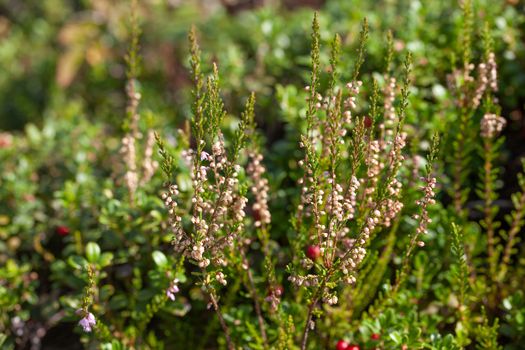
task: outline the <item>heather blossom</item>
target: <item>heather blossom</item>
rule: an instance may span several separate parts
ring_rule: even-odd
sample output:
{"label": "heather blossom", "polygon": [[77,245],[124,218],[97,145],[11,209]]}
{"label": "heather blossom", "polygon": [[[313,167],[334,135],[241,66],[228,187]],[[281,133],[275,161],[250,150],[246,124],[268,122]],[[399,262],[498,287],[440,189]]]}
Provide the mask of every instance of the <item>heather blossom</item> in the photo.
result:
{"label": "heather blossom", "polygon": [[166,291],[166,295],[170,300],[174,301],[175,299],[175,294],[179,292],[180,291],[178,286],[179,280],[175,278],[175,279],[171,281],[170,285]]}
{"label": "heather blossom", "polygon": [[76,312],[77,315],[82,315],[84,316],[78,323],[82,328],[84,332],[91,332],[93,328],[96,324],[96,320],[93,314],[83,309],[78,309]]}

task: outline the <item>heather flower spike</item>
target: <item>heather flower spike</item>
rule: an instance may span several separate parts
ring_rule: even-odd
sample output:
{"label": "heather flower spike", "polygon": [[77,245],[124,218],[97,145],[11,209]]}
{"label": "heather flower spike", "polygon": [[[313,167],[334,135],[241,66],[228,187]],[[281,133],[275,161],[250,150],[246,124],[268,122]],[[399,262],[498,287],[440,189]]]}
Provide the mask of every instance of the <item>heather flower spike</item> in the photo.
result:
{"label": "heather flower spike", "polygon": [[155,133],[151,130],[147,131],[145,144],[141,145],[141,140],[143,136],[140,129],[140,117],[139,106],[142,96],[138,89],[138,77],[140,69],[141,59],[139,52],[140,47],[139,42],[141,31],[138,21],[137,14],[137,9],[138,5],[137,0],[132,0],[131,22],[131,42],[126,56],[127,70],[126,74],[127,76],[126,88],[127,104],[126,111],[127,117],[123,125],[126,132],[121,141],[121,152],[125,167],[124,181],[128,191],[130,203],[134,205],[137,189],[150,181],[159,165],[153,158],[153,149],[156,137]]}

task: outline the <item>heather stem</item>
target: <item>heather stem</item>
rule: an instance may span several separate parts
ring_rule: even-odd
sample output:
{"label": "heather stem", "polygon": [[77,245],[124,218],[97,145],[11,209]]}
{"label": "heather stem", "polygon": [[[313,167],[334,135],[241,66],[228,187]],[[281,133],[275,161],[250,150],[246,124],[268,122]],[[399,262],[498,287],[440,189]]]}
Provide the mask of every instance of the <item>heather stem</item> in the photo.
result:
{"label": "heather stem", "polygon": [[301,350],[306,350],[307,344],[308,334],[310,329],[310,325],[312,318],[314,309],[317,304],[317,298],[315,298],[312,302],[309,307],[306,321],[301,342]]}
{"label": "heather stem", "polygon": [[233,350],[236,348],[235,347],[232,340],[231,339],[229,327],[228,327],[220,310],[220,308],[216,298],[213,292],[209,292],[210,299],[213,305],[215,311],[219,320],[219,322],[224,332],[227,344],[229,350]]}
{"label": "heather stem", "polygon": [[317,304],[325,286],[334,271],[332,266],[323,280],[319,287],[314,294],[311,304],[309,306],[305,325],[301,342],[301,350],[306,350],[309,330],[310,330],[310,324],[312,320],[313,312]]}
{"label": "heather stem", "polygon": [[515,237],[520,231],[522,227],[521,223],[525,214],[525,191],[520,196],[518,204],[516,207],[515,215],[513,218],[509,232],[507,241],[504,252],[502,260],[502,269],[501,273],[500,282],[502,282],[506,274],[507,273],[513,246],[515,243]]}
{"label": "heather stem", "polygon": [[488,258],[490,269],[490,277],[495,276],[496,268],[496,262],[494,258],[494,230],[492,208],[493,187],[492,186],[492,169],[491,152],[492,144],[490,139],[486,138],[484,144],[485,157],[484,172],[484,192],[485,196],[484,201],[484,213],[487,232],[487,240]]}
{"label": "heather stem", "polygon": [[248,280],[249,284],[248,286],[253,300],[258,322],[261,335],[265,349],[268,349],[268,342],[264,320],[262,313],[261,307],[259,301],[252,272],[251,272],[248,261],[243,250],[241,248],[241,253],[243,257],[243,263],[246,267]]}

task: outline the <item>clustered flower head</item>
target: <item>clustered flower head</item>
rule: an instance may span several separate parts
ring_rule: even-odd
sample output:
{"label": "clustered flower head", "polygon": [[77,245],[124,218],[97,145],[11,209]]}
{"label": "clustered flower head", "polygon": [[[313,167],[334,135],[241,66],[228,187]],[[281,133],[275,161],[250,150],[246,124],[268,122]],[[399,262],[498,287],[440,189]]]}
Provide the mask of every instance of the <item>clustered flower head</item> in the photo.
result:
{"label": "clustered flower head", "polygon": [[392,128],[395,124],[396,120],[396,113],[394,104],[395,100],[396,86],[396,80],[394,77],[390,77],[386,76],[385,79],[387,83],[383,91],[384,95],[384,106],[385,118],[384,125],[379,126],[380,131],[387,130],[386,132],[392,137]]}
{"label": "clustered flower head", "polygon": [[503,129],[506,124],[506,120],[502,117],[492,113],[488,113],[483,116],[481,123],[481,136],[484,138],[493,138],[499,134]]}
{"label": "clustered flower head", "polygon": [[142,177],[140,181],[142,185],[146,184],[153,176],[159,165],[157,161],[153,159],[153,150],[155,143],[155,135],[153,130],[149,130],[147,136],[145,148],[144,152],[144,156],[142,168]]}
{"label": "clustered flower head", "polygon": [[86,310],[81,308],[82,309],[78,309],[75,313],[79,316],[82,316],[82,318],[78,323],[82,328],[84,332],[91,332],[93,327],[96,325],[96,320],[93,314],[90,312]]}
{"label": "clustered flower head", "polygon": [[268,294],[264,300],[270,304],[270,310],[273,312],[277,311],[279,305],[283,294],[283,290],[282,286],[278,285],[270,289],[269,293]]}
{"label": "clustered flower head", "polygon": [[215,276],[217,281],[218,282],[226,287],[227,283],[224,273],[219,271],[220,272],[217,272]]}
{"label": "clustered flower head", "polygon": [[128,133],[123,137],[122,142],[121,152],[123,155],[124,162],[126,166],[126,172],[124,178],[126,185],[130,193],[135,193],[138,187],[139,182],[139,178],[136,166],[137,163],[136,158],[136,142],[135,138],[132,133]]}

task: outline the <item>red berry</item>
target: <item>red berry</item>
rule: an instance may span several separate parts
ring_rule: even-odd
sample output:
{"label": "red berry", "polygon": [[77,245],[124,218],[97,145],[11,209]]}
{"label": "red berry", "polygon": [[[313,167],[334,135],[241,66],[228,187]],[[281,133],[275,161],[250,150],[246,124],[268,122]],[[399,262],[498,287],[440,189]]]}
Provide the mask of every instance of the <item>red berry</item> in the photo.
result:
{"label": "red berry", "polygon": [[373,121],[371,117],[367,116],[365,116],[364,119],[364,125],[366,128],[370,128],[372,125]]}
{"label": "red berry", "polygon": [[61,236],[67,236],[70,232],[69,228],[66,226],[58,226],[56,229],[56,233]]}
{"label": "red berry", "polygon": [[354,344],[350,344],[346,349],[347,350],[360,350],[360,349],[359,345]]}
{"label": "red berry", "polygon": [[339,340],[336,345],[336,350],[348,350],[348,345],[349,347],[348,343],[343,340]]}
{"label": "red berry", "polygon": [[375,341],[379,340],[380,338],[380,334],[376,333],[374,333],[371,335],[371,339]]}
{"label": "red berry", "polygon": [[321,253],[320,247],[315,245],[310,245],[312,246],[308,246],[307,249],[306,253],[307,257],[313,260],[315,260],[320,257]]}

